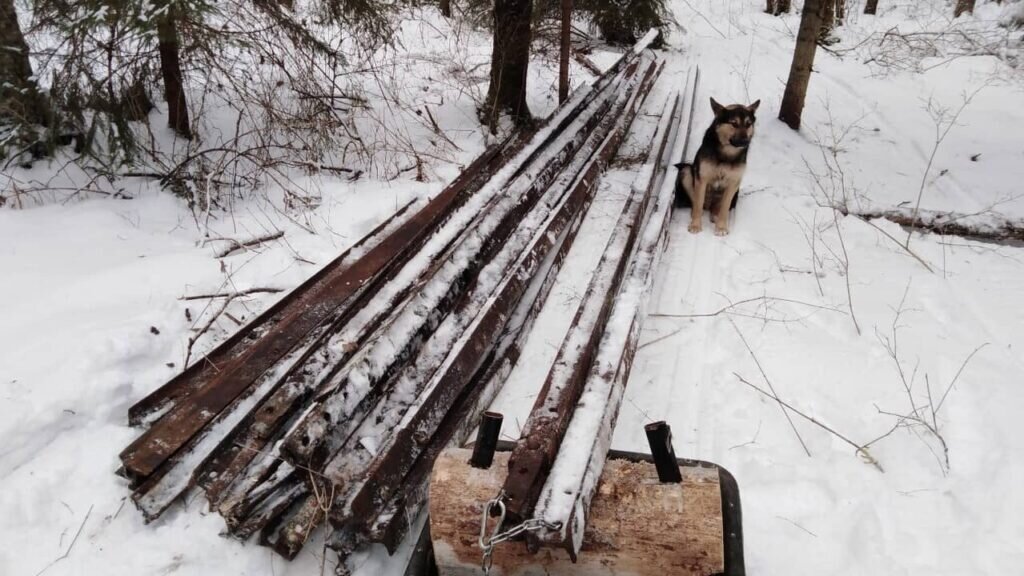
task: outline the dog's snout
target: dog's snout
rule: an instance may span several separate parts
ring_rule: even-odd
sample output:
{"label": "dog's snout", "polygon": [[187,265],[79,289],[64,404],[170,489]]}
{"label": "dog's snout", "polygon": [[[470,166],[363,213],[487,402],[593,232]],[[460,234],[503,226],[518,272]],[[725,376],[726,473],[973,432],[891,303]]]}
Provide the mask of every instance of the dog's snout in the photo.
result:
{"label": "dog's snout", "polygon": [[734,137],[730,139],[730,144],[735,147],[747,147],[750,143],[750,139],[745,137]]}

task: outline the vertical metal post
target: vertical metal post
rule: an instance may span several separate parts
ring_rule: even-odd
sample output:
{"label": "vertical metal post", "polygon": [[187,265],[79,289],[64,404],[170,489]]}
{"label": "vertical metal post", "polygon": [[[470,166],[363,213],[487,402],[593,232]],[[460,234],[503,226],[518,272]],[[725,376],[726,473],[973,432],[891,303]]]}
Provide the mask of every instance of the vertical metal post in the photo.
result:
{"label": "vertical metal post", "polygon": [[487,469],[491,466],[498,442],[503,421],[503,414],[486,411],[482,415],[470,463],[475,468]]}
{"label": "vertical metal post", "polygon": [[673,446],[670,426],[664,421],[659,421],[645,426],[645,430],[658,475],[659,479],[662,483],[678,483],[682,480]]}

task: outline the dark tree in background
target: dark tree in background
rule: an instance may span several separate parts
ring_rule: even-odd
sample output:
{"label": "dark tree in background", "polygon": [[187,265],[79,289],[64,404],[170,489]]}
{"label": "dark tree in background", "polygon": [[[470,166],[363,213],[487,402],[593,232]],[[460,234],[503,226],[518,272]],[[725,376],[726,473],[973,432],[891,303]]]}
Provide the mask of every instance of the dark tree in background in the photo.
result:
{"label": "dark tree in background", "polygon": [[29,58],[29,49],[18,23],[13,0],[0,0],[0,120],[26,125],[49,125],[49,120],[45,101],[39,93],[32,78],[33,72]]}
{"label": "dark tree in background", "polygon": [[954,17],[958,17],[965,13],[973,14],[973,12],[975,5],[975,0],[957,0],[955,7]]}
{"label": "dark tree in background", "polygon": [[177,26],[178,11],[173,2],[168,2],[164,11],[157,21],[158,50],[160,58],[160,67],[163,80],[165,100],[168,106],[168,126],[187,139],[192,137],[187,103],[184,86],[184,80],[180,63],[180,50]]}
{"label": "dark tree in background", "polygon": [[821,13],[821,21],[818,33],[818,40],[823,43],[827,42],[828,38],[832,31],[835,25],[836,13],[836,0],[820,0]]}
{"label": "dark tree in background", "polygon": [[559,74],[559,103],[564,102],[568,98],[569,88],[569,61],[571,46],[571,22],[573,6],[573,0],[561,0],[561,18],[560,41]]}
{"label": "dark tree in background", "polygon": [[865,4],[864,14],[875,15],[877,11],[878,0],[867,0]]}
{"label": "dark tree in background", "polygon": [[783,14],[789,13],[791,9],[791,0],[767,0],[766,13],[777,16]]}
{"label": "dark tree in background", "polygon": [[440,0],[439,5],[439,9],[443,16],[447,17],[451,17],[452,14],[451,9],[451,0]]}
{"label": "dark tree in background", "polygon": [[661,33],[655,43],[655,47],[662,46],[672,20],[666,5],[666,0],[575,0],[575,9],[589,14],[604,40],[611,44],[632,46],[651,28],[657,28]]}
{"label": "dark tree in background", "polygon": [[778,118],[795,130],[799,129],[809,81],[825,11],[828,5],[834,6],[833,0],[805,0],[796,42],[793,59]]}
{"label": "dark tree in background", "polygon": [[494,22],[493,45],[489,87],[484,110],[484,119],[493,129],[497,124],[497,118],[506,111],[519,124],[527,123],[532,119],[526,101],[526,93],[531,37],[532,0],[494,0]]}

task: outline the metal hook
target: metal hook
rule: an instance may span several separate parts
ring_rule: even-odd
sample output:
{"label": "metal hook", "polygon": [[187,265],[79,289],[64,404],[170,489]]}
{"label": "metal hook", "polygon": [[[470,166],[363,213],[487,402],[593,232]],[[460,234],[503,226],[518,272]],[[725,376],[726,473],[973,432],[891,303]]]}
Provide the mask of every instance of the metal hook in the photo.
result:
{"label": "metal hook", "polygon": [[[505,519],[506,511],[506,507],[503,501],[505,495],[503,490],[497,497],[487,503],[482,512],[480,533],[478,542],[483,551],[482,564],[483,575],[489,574],[493,561],[492,555],[495,543],[499,535]],[[498,519],[489,537],[487,532],[488,520],[496,506],[499,510]]]}

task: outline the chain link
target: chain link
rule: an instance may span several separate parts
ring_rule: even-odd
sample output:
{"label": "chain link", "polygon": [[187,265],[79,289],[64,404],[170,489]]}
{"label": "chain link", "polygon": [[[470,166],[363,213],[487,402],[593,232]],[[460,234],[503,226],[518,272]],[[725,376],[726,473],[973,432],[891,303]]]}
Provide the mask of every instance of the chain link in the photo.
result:
{"label": "chain link", "polygon": [[[495,498],[487,502],[482,513],[480,535],[478,542],[483,551],[481,567],[484,575],[489,575],[493,562],[493,552],[496,545],[515,538],[523,533],[537,531],[544,529],[553,530],[558,530],[562,527],[560,522],[551,523],[540,519],[529,519],[503,532],[501,530],[506,514],[506,508],[504,502],[506,495],[502,490]],[[494,509],[498,510],[498,520],[489,538],[487,534],[488,519]]]}

